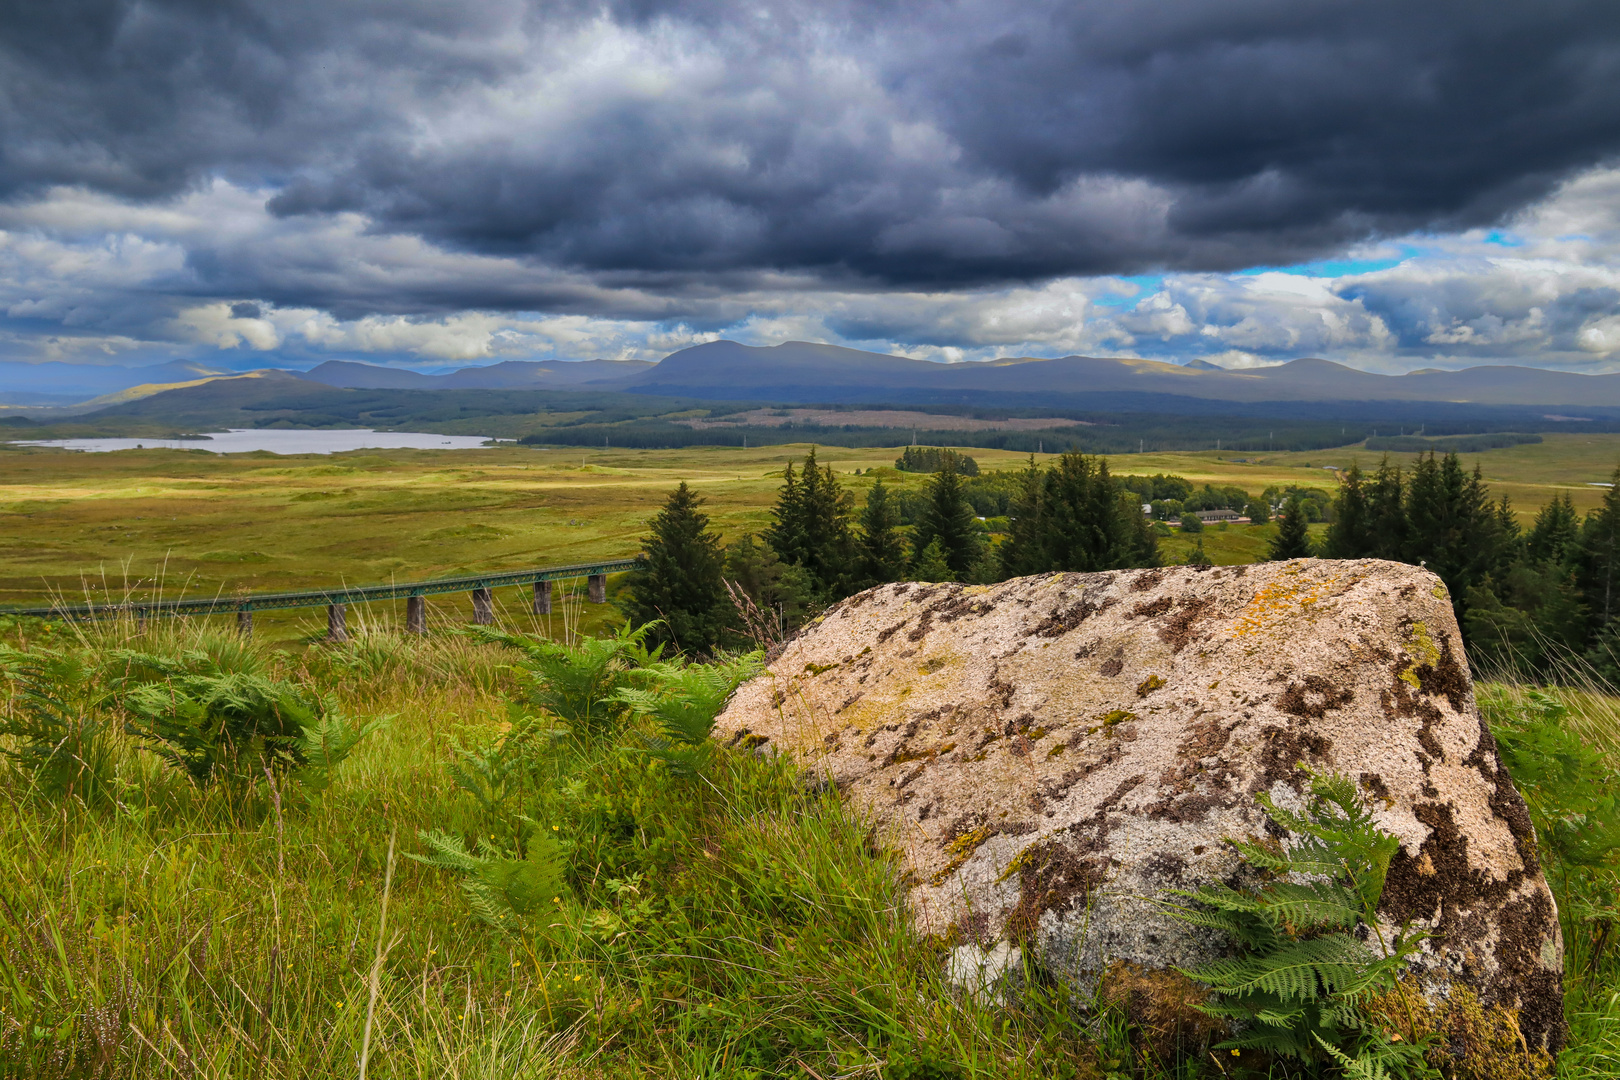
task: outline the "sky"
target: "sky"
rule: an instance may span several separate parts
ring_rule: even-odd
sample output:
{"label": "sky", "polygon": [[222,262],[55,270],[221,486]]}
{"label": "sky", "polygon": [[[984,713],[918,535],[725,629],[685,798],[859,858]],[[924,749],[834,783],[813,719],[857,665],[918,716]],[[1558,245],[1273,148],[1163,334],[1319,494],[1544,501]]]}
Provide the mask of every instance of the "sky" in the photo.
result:
{"label": "sky", "polygon": [[1595,372],[1620,370],[1620,7],[1607,0],[1330,2],[1307,0],[893,0],[790,2],[503,0],[63,0],[0,5],[0,360],[138,365],[185,359],[235,370],[349,359],[438,370],[515,359],[655,358],[705,340],[820,341],[943,361],[1080,354],[1256,366],[1316,355],[1380,373],[1505,362]]}

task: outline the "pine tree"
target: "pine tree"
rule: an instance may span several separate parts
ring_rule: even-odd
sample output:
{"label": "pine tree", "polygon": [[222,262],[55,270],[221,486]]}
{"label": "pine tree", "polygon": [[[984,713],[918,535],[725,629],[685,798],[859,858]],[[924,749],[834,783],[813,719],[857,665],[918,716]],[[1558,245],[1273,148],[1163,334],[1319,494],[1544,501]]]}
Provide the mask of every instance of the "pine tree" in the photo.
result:
{"label": "pine tree", "polygon": [[1310,557],[1313,553],[1307,530],[1306,515],[1300,496],[1296,493],[1289,497],[1277,519],[1277,530],[1269,545],[1268,558],[1273,561]]}
{"label": "pine tree", "polygon": [[1371,482],[1367,487],[1369,556],[1398,562],[1407,558],[1408,527],[1406,515],[1405,484],[1402,471],[1385,456]]}
{"label": "pine tree", "polygon": [[1045,572],[1052,564],[1043,548],[1047,527],[1045,474],[1031,455],[1027,467],[1019,474],[1017,492],[1009,509],[1009,534],[996,550],[1003,573],[1009,578]]}
{"label": "pine tree", "polygon": [[1194,547],[1189,550],[1183,561],[1184,566],[1206,567],[1212,565],[1204,549],[1201,535],[1197,540]]}
{"label": "pine tree", "polygon": [[1414,465],[1407,489],[1407,563],[1423,563],[1446,583],[1461,623],[1468,589],[1479,584],[1494,569],[1500,567],[1509,551],[1509,538],[1503,535],[1503,523],[1489,497],[1481,472],[1465,473],[1455,452],[1438,460],[1432,451]]}
{"label": "pine tree", "polygon": [[898,508],[880,479],[869,489],[860,520],[860,576],[864,587],[900,580],[904,575],[907,563],[906,541],[898,530],[899,518]]}
{"label": "pine tree", "polygon": [[1359,464],[1353,462],[1341,477],[1339,490],[1334,501],[1333,521],[1327,531],[1322,553],[1326,558],[1353,559],[1367,557],[1375,549],[1370,532],[1370,508]]}
{"label": "pine tree", "polygon": [[708,530],[709,518],[700,509],[704,501],[682,481],[651,524],[651,534],[643,539],[644,553],[630,577],[630,595],[622,608],[632,623],[663,622],[648,635],[652,642],[667,642],[688,653],[708,653],[716,646],[725,625],[728,601],[722,582],[722,558],[718,534]]}
{"label": "pine tree", "polygon": [[828,601],[848,595],[854,589],[856,547],[851,525],[853,498],[838,481],[830,466],[818,466],[813,447],[796,477],[790,464],[784,471],[784,484],[773,512],[774,520],[764,537],[783,562],[803,567],[811,576],[819,593]]}
{"label": "pine tree", "polygon": [[1584,592],[1593,617],[1599,628],[1607,627],[1620,611],[1620,468],[1616,468],[1600,509],[1588,515],[1581,531],[1578,555],[1578,580]]}
{"label": "pine tree", "polygon": [[1580,536],[1580,522],[1569,494],[1565,492],[1561,497],[1556,497],[1538,513],[1532,528],[1525,541],[1525,554],[1530,561],[1540,563],[1562,563],[1573,550]]}
{"label": "pine tree", "polygon": [[947,580],[958,580],[969,575],[980,556],[982,545],[975,515],[963,496],[954,453],[945,450],[942,454],[940,470],[934,474],[927,488],[921,516],[914,529],[912,540],[920,564],[924,551],[937,540],[944,559],[953,576]]}
{"label": "pine tree", "polygon": [[1140,539],[1137,528],[1142,517],[1134,495],[1122,502],[1122,489],[1112,479],[1105,459],[1073,451],[1063,454],[1047,475],[1045,498],[1047,514],[1043,548],[1049,563],[1044,569],[1082,572],[1124,568],[1136,563]]}
{"label": "pine tree", "polygon": [[935,536],[917,555],[911,574],[912,580],[928,582],[945,582],[958,580],[957,575],[949,564],[947,551],[939,536]]}

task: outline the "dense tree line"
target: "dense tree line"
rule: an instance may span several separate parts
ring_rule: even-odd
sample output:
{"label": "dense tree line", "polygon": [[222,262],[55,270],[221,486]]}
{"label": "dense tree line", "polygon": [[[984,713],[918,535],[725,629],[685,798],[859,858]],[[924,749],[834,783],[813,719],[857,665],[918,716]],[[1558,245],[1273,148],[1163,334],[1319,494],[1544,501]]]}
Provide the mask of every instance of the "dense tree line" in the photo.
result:
{"label": "dense tree line", "polygon": [[[1620,682],[1620,487],[1610,487],[1601,508],[1581,519],[1567,494],[1542,508],[1530,529],[1522,530],[1506,496],[1494,500],[1479,470],[1465,471],[1455,453],[1423,455],[1408,471],[1385,460],[1370,475],[1354,465],[1341,475],[1336,497],[1299,487],[1269,489],[1256,499],[1237,488],[1196,488],[1180,477],[1113,477],[1105,459],[1071,451],[1048,465],[965,477],[954,452],[940,450],[935,470],[921,491],[898,491],[879,479],[867,489],[863,506],[812,450],[800,467],[786,467],[768,528],[723,544],[701,508],[704,501],[683,482],[654,519],[624,609],[635,622],[661,621],[654,636],[695,654],[743,644],[727,583],[786,631],[845,596],[885,582],[905,580],[988,582],[1053,571],[1094,571],[1159,565],[1158,525],[1142,508],[1162,493],[1185,506],[1243,508],[1262,522],[1276,509],[1267,557],[1381,558],[1424,565],[1445,582],[1470,648],[1479,659],[1542,677],[1571,657],[1586,657],[1604,676]],[[1330,522],[1320,544],[1312,544],[1307,525],[1325,519]],[[1200,536],[1185,562],[1208,565]],[[994,539],[982,518],[998,518],[999,542]]]}
{"label": "dense tree line", "polygon": [[1335,558],[1377,557],[1424,565],[1444,581],[1474,656],[1537,678],[1553,675],[1572,658],[1584,657],[1606,678],[1620,683],[1620,493],[1611,485],[1600,508],[1581,519],[1567,493],[1541,508],[1529,530],[1522,530],[1506,496],[1493,500],[1479,469],[1467,473],[1453,452],[1441,457],[1432,453],[1418,459],[1409,473],[1385,460],[1371,476],[1353,466],[1343,477],[1320,555]]}
{"label": "dense tree line", "polygon": [[[660,622],[653,636],[685,651],[703,653],[738,642],[728,582],[762,611],[772,613],[784,629],[792,629],[817,610],[872,585],[901,580],[995,582],[1012,576],[1056,570],[1090,570],[1159,565],[1157,538],[1141,511],[1140,497],[1110,475],[1106,461],[1077,452],[1065,453],[1049,468],[1034,463],[1019,473],[964,476],[955,452],[932,448],[937,467],[921,492],[896,492],[879,479],[868,488],[863,507],[857,512],[852,494],[811,450],[801,467],[787,466],[769,526],[758,535],[744,534],[723,547],[702,509],[703,500],[683,482],[652,521],[641,565],[633,572],[624,609],[633,622]],[[1010,535],[995,545],[982,517],[1007,516]],[[975,495],[1002,515],[976,514]]]}

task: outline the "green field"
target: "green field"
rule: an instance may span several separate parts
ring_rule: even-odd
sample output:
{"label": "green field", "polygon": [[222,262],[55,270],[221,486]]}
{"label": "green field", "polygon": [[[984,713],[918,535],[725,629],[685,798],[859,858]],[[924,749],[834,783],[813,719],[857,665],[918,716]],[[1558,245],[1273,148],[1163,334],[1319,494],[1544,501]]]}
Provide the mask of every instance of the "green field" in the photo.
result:
{"label": "green field", "polygon": [[[24,670],[47,661],[71,714],[97,720],[95,794],[51,792],[24,766],[0,764],[0,1077],[354,1077],[365,1054],[368,1077],[830,1077],[911,1080],[1024,1077],[1112,1080],[1237,1076],[1217,1058],[1172,1061],[1153,1021],[1105,1008],[1099,1023],[1076,1023],[1062,991],[1037,984],[1005,1007],[958,998],[942,982],[944,943],[918,936],[906,920],[894,856],[828,792],[806,793],[791,766],[713,747],[695,777],[672,773],[647,754],[649,728],[625,715],[588,740],[559,736],[516,652],[448,633],[404,638],[394,605],[377,605],[350,621],[359,631],[346,646],[297,649],[325,631],[321,611],[261,614],[254,643],[237,642],[224,619],[67,626],[30,620],[1,625],[0,668],[0,720],[24,716]],[[0,449],[0,600],[206,594],[430,577],[627,555],[676,481],[696,484],[728,537],[764,525],[785,464],[807,448],[562,452],[508,446],[488,451],[359,453],[329,457]],[[199,788],[124,727],[129,712],[104,689],[133,663],[121,649],[195,665],[205,655],[322,697],[352,725],[382,720],[323,791],[290,779]],[[1620,767],[1620,700],[1566,689],[1563,727],[1591,753],[1583,774],[1524,781],[1544,836],[1543,854],[1564,918],[1572,1041],[1558,1075],[1593,1080],[1620,1070],[1620,963],[1608,942],[1616,913],[1612,848],[1597,865],[1558,861],[1567,830],[1608,828],[1588,800],[1608,792]],[[550,830],[566,854],[563,876],[512,925],[471,903],[461,875],[403,857],[427,854],[430,829],[506,853]],[[1620,452],[1620,436],[1557,439],[1476,456],[1524,514],[1564,487],[1589,509]],[[1352,451],[1233,462],[1214,454],[1133,454],[1111,460],[1116,473],[1169,473],[1249,489],[1335,482],[1322,465],[1350,463]],[[560,637],[607,631],[617,612],[567,599],[549,626],[532,627],[525,590],[501,596],[503,625]],[[1521,687],[1482,684],[1481,700],[1499,735],[1540,722],[1550,701]],[[820,455],[859,492],[874,467],[890,483],[920,486],[926,478],[893,472],[893,450],[823,450]],[[1236,525],[1203,530],[1204,551],[1218,563],[1260,559],[1271,527]],[[441,597],[434,615],[443,629],[467,622],[466,597]],[[972,451],[983,469],[1018,467],[1022,455]],[[1167,560],[1186,553],[1190,537],[1162,540]],[[1487,1069],[1458,1076],[1525,1077]]]}
{"label": "green field", "polygon": [[[411,580],[632,555],[665,494],[682,478],[700,489],[716,526],[729,538],[764,526],[785,464],[802,458],[808,446],[588,451],[507,446],[472,451],[367,451],[327,456],[228,455],[160,450],[94,454],[0,445],[0,605],[129,597],[209,597],[244,592]],[[1595,506],[1620,455],[1620,435],[1553,436],[1540,443],[1464,456],[1465,464],[1480,463],[1495,492],[1509,494],[1523,518],[1564,489],[1583,511]],[[1197,483],[1235,484],[1257,494],[1271,485],[1335,486],[1326,465],[1376,465],[1379,455],[1353,449],[1301,454],[1151,453],[1110,458],[1116,474],[1178,473]],[[1271,527],[1237,526],[1204,530],[1205,554],[1220,564],[1261,559]],[[860,496],[872,478],[853,473],[893,465],[894,450],[821,448],[818,452]],[[291,639],[321,632],[320,611],[260,614],[260,634]],[[443,622],[463,622],[471,610],[465,596],[435,598],[433,616]],[[983,469],[1019,467],[1028,455],[971,449]],[[507,620],[527,621],[527,600],[515,589],[496,596]],[[1161,542],[1166,560],[1179,560],[1192,544],[1178,534]],[[355,614],[387,626],[400,615],[389,603]],[[886,483],[921,487],[925,477],[884,471]],[[608,614],[593,608],[591,626]]]}

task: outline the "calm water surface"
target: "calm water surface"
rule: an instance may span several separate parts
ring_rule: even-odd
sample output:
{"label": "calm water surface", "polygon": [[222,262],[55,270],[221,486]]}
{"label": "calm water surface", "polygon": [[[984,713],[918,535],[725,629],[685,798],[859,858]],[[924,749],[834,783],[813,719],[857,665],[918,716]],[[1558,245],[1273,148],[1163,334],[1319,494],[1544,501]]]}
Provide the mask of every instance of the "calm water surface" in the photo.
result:
{"label": "calm water surface", "polygon": [[92,452],[104,452],[135,449],[199,449],[221,454],[260,451],[282,454],[328,454],[364,449],[461,449],[486,448],[495,444],[484,437],[402,432],[379,432],[368,429],[233,429],[225,432],[212,433],[201,439],[170,440],[126,438],[96,438],[18,441],[19,445],[45,446]]}

